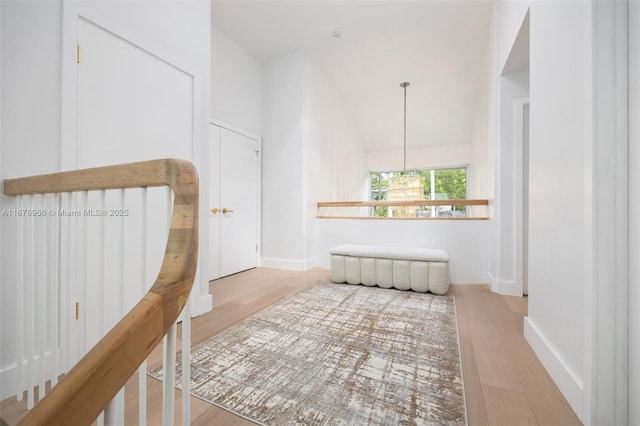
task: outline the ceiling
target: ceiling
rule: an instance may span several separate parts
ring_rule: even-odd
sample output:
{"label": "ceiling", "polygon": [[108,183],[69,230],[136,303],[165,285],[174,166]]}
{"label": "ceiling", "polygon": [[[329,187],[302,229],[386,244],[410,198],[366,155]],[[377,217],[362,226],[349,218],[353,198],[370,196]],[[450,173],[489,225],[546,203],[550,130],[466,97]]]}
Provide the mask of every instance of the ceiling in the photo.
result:
{"label": "ceiling", "polygon": [[[315,1],[303,0],[277,1],[213,0],[213,24],[262,61],[297,50],[309,51],[328,77],[346,100],[367,152],[403,149],[403,90],[399,84],[404,81],[412,83],[407,89],[407,144],[408,148],[435,145],[464,144],[471,142],[479,95],[486,87],[486,60],[490,38],[492,3],[488,0],[462,1],[455,0],[379,1]],[[335,31],[342,32],[340,37],[332,36]]]}

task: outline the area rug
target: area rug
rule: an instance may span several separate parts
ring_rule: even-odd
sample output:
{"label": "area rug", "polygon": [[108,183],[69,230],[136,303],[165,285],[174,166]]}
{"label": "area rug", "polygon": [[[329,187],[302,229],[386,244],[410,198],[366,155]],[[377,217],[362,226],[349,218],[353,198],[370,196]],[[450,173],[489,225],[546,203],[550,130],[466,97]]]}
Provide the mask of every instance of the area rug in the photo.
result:
{"label": "area rug", "polygon": [[[466,424],[466,411],[453,297],[365,286],[319,282],[250,317],[192,349],[191,394],[256,423],[268,425],[351,425]],[[162,369],[158,368],[148,374],[162,380]],[[180,383],[180,362],[177,362],[176,382]]]}

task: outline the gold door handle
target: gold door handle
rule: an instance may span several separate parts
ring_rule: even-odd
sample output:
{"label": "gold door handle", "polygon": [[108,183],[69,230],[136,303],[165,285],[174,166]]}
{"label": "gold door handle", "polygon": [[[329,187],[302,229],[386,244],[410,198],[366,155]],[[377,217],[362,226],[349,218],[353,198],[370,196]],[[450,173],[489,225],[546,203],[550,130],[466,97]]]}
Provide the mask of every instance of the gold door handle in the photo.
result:
{"label": "gold door handle", "polygon": [[216,214],[220,211],[218,208],[214,208],[210,210],[212,214],[213,212],[214,216]]}
{"label": "gold door handle", "polygon": [[226,209],[228,208],[223,208],[222,211],[223,214],[231,213],[235,211],[234,210]]}

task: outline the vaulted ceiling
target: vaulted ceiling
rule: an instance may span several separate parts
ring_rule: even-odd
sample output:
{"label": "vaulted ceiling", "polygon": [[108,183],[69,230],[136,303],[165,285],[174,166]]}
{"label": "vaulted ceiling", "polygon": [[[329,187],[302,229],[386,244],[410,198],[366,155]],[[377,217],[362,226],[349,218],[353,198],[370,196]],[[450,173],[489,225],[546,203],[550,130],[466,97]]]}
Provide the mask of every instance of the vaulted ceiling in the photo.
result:
{"label": "vaulted ceiling", "polygon": [[296,50],[309,51],[328,77],[345,98],[362,137],[366,152],[402,149],[403,93],[400,83],[408,80],[411,84],[407,90],[407,147],[470,143],[481,91],[487,89],[487,53],[489,48],[493,6],[490,0],[462,1],[453,0],[435,1],[428,0],[406,1],[309,1],[305,0],[283,1],[223,1],[213,0],[213,24],[262,61]]}

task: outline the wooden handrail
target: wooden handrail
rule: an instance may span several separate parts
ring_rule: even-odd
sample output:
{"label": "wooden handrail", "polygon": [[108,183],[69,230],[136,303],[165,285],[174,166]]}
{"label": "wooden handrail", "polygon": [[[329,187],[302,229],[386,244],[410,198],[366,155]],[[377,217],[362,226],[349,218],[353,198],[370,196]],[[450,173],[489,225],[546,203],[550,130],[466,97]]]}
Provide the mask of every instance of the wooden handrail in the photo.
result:
{"label": "wooden handrail", "polygon": [[60,381],[20,422],[25,425],[89,424],[93,422],[174,324],[187,301],[195,278],[198,248],[198,211],[199,189],[197,170],[190,162],[172,159],[164,159],[14,179],[4,180],[4,194],[9,195],[21,195],[164,186],[169,186],[173,191],[174,199],[169,234],[162,265],[158,276],[152,287],[131,311],[70,370]]}
{"label": "wooden handrail", "polygon": [[326,202],[317,202],[317,208],[326,207],[366,207],[389,206],[488,206],[488,199],[461,199],[459,200],[415,200],[393,201],[348,201]]}
{"label": "wooden handrail", "polygon": [[316,217],[320,219],[365,219],[388,220],[487,220],[488,216],[482,216],[460,217],[456,216],[440,217],[426,217],[422,216],[410,217],[401,216],[397,217],[391,217],[367,216],[359,215],[355,216],[346,214],[326,215],[328,214],[320,215],[320,208],[351,208],[374,207],[408,207],[455,206],[488,206],[490,202],[486,199],[460,199],[456,200],[448,199],[446,200],[401,200],[391,201],[387,200],[375,201],[343,201],[321,202],[317,202],[318,213]]}

